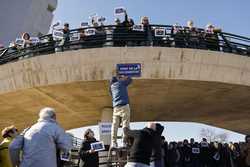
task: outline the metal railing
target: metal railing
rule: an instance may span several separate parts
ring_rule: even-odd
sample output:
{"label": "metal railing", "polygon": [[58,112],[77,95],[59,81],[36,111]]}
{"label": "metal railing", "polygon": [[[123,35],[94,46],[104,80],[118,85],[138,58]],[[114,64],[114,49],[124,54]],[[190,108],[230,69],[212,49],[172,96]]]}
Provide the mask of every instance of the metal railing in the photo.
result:
{"label": "metal railing", "polygon": [[[250,56],[250,38],[218,31],[211,34],[209,34],[203,29],[196,28],[195,31],[190,31],[190,29],[186,27],[179,27],[178,33],[174,31],[174,27],[169,25],[151,25],[145,26],[140,29],[133,27],[128,27],[109,25],[108,26],[90,27],[76,29],[70,30],[68,34],[65,34],[62,40],[54,40],[52,34],[39,37],[40,42],[24,48],[22,47],[13,47],[2,49],[0,52],[0,64],[4,64],[6,63],[20,60],[20,59],[49,54],[61,51],[73,50],[90,48],[113,47],[133,47],[142,46],[165,47],[188,48],[200,49],[233,53],[243,55]],[[92,33],[91,35],[88,31]]]}

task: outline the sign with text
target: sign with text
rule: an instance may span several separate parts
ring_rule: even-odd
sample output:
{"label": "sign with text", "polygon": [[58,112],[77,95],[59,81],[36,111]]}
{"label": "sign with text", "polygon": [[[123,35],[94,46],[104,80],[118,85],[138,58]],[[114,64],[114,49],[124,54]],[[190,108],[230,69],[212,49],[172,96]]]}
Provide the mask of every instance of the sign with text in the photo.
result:
{"label": "sign with text", "polygon": [[164,37],[166,34],[166,29],[164,28],[156,28],[155,31],[155,36],[158,37]]}
{"label": "sign with text", "polygon": [[136,63],[132,64],[117,64],[117,72],[119,75],[123,75],[131,77],[140,77],[141,75],[141,64],[139,63]]}
{"label": "sign with text", "polygon": [[69,35],[70,37],[70,41],[79,41],[80,39],[80,34],[78,33],[73,33]]}
{"label": "sign with text", "polygon": [[89,25],[89,23],[87,22],[81,22],[81,27],[84,28],[88,27]]}
{"label": "sign with text", "polygon": [[87,29],[85,31],[85,35],[87,36],[91,36],[96,34],[96,29],[92,28]]}
{"label": "sign with text", "polygon": [[37,37],[30,37],[30,39],[33,45],[34,44],[35,45],[40,43],[40,39]]}
{"label": "sign with text", "polygon": [[133,31],[142,31],[140,32],[144,31],[144,26],[141,24],[137,25],[133,25]]}
{"label": "sign with text", "polygon": [[100,123],[99,124],[99,131],[100,135],[110,135],[111,134],[111,130],[112,124],[111,122],[102,122]]}
{"label": "sign with text", "polygon": [[53,30],[53,31],[52,35],[54,40],[62,40],[64,38],[64,34],[62,30]]}
{"label": "sign with text", "polygon": [[114,14],[117,15],[121,15],[126,13],[126,9],[123,7],[118,7],[114,9]]}

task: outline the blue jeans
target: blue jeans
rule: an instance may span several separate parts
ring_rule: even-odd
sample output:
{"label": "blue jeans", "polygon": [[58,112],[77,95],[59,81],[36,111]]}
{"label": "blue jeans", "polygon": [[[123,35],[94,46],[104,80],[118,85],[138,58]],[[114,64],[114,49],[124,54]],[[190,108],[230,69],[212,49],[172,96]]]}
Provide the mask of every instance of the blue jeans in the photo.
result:
{"label": "blue jeans", "polygon": [[150,167],[148,165],[141,163],[133,162],[129,162],[124,166],[127,167]]}

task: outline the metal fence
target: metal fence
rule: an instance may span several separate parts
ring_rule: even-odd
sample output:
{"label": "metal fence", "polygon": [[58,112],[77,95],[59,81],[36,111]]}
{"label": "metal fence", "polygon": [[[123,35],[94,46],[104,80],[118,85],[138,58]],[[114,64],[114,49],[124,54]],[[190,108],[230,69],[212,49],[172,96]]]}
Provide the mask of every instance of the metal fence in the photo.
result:
{"label": "metal fence", "polygon": [[68,34],[63,34],[63,38],[57,39],[51,34],[39,37],[39,42],[32,44],[28,47],[17,47],[17,46],[6,48],[0,50],[0,64],[16,61],[26,58],[71,50],[91,48],[112,47],[138,47],[142,46],[161,47],[191,48],[224,52],[250,56],[250,38],[223,32],[215,31],[211,33],[207,33],[206,30],[197,28],[192,30],[187,27],[177,27],[179,31],[175,31],[174,27],[169,25],[159,25],[137,26],[129,27],[109,25],[110,26],[89,27],[70,30]]}

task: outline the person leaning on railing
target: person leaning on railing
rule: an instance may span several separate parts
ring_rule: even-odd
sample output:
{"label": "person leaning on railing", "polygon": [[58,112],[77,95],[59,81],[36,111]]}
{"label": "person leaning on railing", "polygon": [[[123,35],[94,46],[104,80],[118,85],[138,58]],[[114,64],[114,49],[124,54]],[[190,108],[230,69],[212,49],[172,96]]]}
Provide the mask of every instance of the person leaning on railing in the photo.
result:
{"label": "person leaning on railing", "polygon": [[217,32],[221,31],[219,30],[221,29],[217,29],[211,24],[207,24],[206,29],[205,27],[204,39],[206,47],[206,49],[217,51],[219,50],[219,41]]}
{"label": "person leaning on railing", "polygon": [[185,27],[185,34],[186,44],[188,48],[199,48],[200,40],[199,42],[199,37],[200,33],[198,29],[195,27],[194,26],[194,22],[191,20],[190,19],[187,23],[187,27]]}
{"label": "person leaning on railing", "polygon": [[31,41],[29,33],[26,32],[22,34],[22,38],[24,41],[22,48],[23,47],[24,48],[32,46],[32,41]]}
{"label": "person leaning on railing", "polygon": [[144,31],[144,40],[146,41],[142,42],[142,45],[149,46],[153,45],[152,44],[152,31],[151,26],[149,20],[149,18],[145,16],[141,18],[141,24],[143,25]]}
{"label": "person leaning on railing", "polygon": [[172,33],[172,37],[174,40],[174,46],[180,48],[184,48],[186,46],[185,41],[184,31],[183,27],[182,27],[177,23],[176,23],[172,26],[171,35]]}

